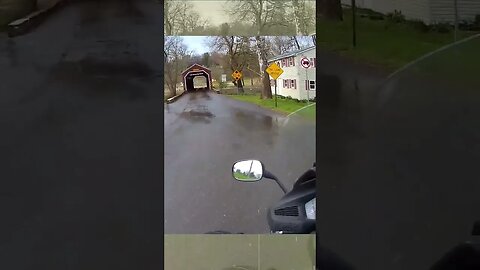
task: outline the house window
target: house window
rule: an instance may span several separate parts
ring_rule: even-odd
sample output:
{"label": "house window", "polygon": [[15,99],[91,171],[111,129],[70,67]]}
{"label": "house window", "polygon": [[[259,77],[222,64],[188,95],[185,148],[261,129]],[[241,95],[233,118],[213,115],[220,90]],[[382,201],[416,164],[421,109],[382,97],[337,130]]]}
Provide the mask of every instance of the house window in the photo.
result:
{"label": "house window", "polygon": [[292,65],[295,66],[295,57],[292,57]]}
{"label": "house window", "polygon": [[286,88],[287,88],[287,80],[284,79],[283,82],[283,87]]}
{"label": "house window", "polygon": [[282,61],[282,67],[286,66],[286,62],[285,59],[282,59],[281,63]]}
{"label": "house window", "polygon": [[287,59],[289,60],[288,61],[289,65],[287,66],[293,66],[293,58],[291,57]]}
{"label": "house window", "polygon": [[292,88],[296,89],[296,80],[294,80],[296,79],[292,80]]}
{"label": "house window", "polygon": [[316,69],[316,58],[313,58],[313,65]]}
{"label": "house window", "polygon": [[305,80],[305,90],[315,90],[315,81]]}

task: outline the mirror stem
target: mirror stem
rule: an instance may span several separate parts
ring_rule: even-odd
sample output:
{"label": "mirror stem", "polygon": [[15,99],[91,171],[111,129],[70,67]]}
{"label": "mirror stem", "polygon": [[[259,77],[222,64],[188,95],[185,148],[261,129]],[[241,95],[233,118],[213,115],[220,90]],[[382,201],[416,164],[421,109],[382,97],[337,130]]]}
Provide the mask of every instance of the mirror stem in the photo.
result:
{"label": "mirror stem", "polygon": [[275,180],[285,194],[288,193],[288,192],[286,188],[283,184],[283,183],[280,182],[278,178],[269,172],[268,171],[264,171],[263,177]]}

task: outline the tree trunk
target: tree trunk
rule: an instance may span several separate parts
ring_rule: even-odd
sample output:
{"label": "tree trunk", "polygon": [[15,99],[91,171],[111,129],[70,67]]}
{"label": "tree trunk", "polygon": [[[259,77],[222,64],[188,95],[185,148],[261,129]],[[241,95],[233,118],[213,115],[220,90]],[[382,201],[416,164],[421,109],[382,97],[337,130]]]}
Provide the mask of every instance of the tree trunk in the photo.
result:
{"label": "tree trunk", "polygon": [[293,36],[294,41],[296,45],[297,50],[300,50],[301,48],[299,44],[298,40],[296,36]]}
{"label": "tree trunk", "polygon": [[239,94],[243,94],[244,92],[243,83],[243,79],[241,79],[236,82],[237,88],[237,93]]}
{"label": "tree trunk", "polygon": [[169,88],[170,96],[168,97],[172,97],[176,95],[177,82],[173,79],[171,77],[171,73],[169,77],[167,74],[167,87]]}
{"label": "tree trunk", "polygon": [[267,72],[264,72],[263,79],[262,78],[263,84],[263,89],[262,89],[264,93],[263,94],[263,98],[267,99],[271,99],[273,98],[272,93],[271,87],[270,78]]}
{"label": "tree trunk", "polygon": [[262,82],[263,86],[261,92],[261,98],[267,99],[271,99],[272,95],[269,75],[268,74],[265,70],[267,68],[268,64],[266,48],[266,42],[265,37],[257,36],[255,37],[256,41],[256,47],[257,53],[260,69],[260,73],[262,78]]}
{"label": "tree trunk", "polygon": [[300,14],[299,8],[300,8],[299,4],[299,0],[292,0],[293,11],[295,24],[296,35],[299,36],[301,35],[300,18],[301,15]]}
{"label": "tree trunk", "polygon": [[170,96],[168,97],[172,97],[176,95],[177,94],[176,91],[178,82],[178,78],[176,72],[178,69],[179,68],[175,66],[170,63],[167,63],[165,70],[167,71],[165,75],[166,75],[165,78],[167,84],[168,90],[169,88]]}
{"label": "tree trunk", "polygon": [[317,0],[317,5],[316,12],[317,18],[319,17],[323,17],[329,20],[335,20],[339,21],[343,20],[343,15],[341,3],[341,0]]}

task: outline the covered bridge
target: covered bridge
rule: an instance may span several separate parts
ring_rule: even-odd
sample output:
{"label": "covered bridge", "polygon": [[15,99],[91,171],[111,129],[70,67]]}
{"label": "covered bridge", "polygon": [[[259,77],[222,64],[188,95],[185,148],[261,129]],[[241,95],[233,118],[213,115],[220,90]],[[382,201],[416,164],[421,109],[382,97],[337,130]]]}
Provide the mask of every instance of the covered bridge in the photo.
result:
{"label": "covered bridge", "polygon": [[212,77],[211,70],[206,67],[199,64],[193,64],[181,73],[183,80],[183,86],[185,91],[206,90],[212,90]]}

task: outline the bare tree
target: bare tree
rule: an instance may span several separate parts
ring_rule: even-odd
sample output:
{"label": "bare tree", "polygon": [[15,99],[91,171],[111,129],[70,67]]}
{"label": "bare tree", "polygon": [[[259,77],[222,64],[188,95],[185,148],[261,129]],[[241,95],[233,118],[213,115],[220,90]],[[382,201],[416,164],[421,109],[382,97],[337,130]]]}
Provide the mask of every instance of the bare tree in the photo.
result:
{"label": "bare tree", "polygon": [[291,0],[291,5],[295,26],[296,31],[296,35],[309,35],[315,28],[315,3],[311,0]]}
{"label": "bare tree", "polygon": [[[213,51],[219,52],[223,52],[227,56],[228,62],[229,67],[232,72],[236,70],[242,72],[248,61],[251,58],[252,52],[250,48],[249,40],[247,37],[235,36],[215,36],[210,38],[210,46]],[[237,86],[239,94],[244,92],[242,80],[237,81],[239,82],[234,82]]]}
{"label": "bare tree", "polygon": [[208,20],[202,19],[199,13],[194,11],[191,5],[188,1],[170,0],[164,0],[164,17],[165,35],[169,36],[186,34],[203,31],[208,25]]}
{"label": "bare tree", "polygon": [[241,22],[249,22],[252,24],[254,33],[252,31],[251,35],[266,35],[269,29],[280,26],[287,26],[290,24],[285,19],[285,0],[230,0],[232,4],[229,13],[236,19]]}
{"label": "bare tree", "polygon": [[300,49],[300,45],[297,40],[296,36],[291,37],[285,36],[275,36],[271,38],[271,43],[272,53],[275,55],[280,55],[286,53],[295,49]]}
{"label": "bare tree", "polygon": [[317,0],[316,17],[323,17],[330,20],[343,20],[343,15],[342,11],[341,0]]}
{"label": "bare tree", "polygon": [[260,69],[260,73],[262,80],[263,88],[262,86],[261,98],[270,99],[272,98],[270,79],[269,74],[265,71],[268,66],[268,56],[271,50],[270,45],[267,40],[266,36],[255,36],[254,40]]}
{"label": "bare tree", "polygon": [[165,81],[170,92],[170,96],[175,96],[177,86],[180,81],[181,72],[186,65],[187,58],[189,54],[186,46],[181,38],[176,36],[166,36],[165,39],[164,53],[166,57],[164,68],[165,72]]}

